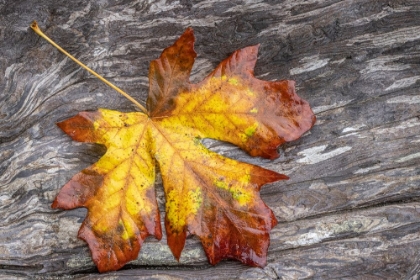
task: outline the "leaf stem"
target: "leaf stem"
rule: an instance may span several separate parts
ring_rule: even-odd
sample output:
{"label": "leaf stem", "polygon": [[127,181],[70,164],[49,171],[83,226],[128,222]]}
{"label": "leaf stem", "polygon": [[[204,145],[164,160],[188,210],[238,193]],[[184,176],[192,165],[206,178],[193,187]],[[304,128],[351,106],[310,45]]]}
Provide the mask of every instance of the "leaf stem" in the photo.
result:
{"label": "leaf stem", "polygon": [[83,68],[85,69],[100,80],[112,88],[132,102],[136,105],[146,114],[148,114],[147,109],[133,98],[125,92],[107,80],[91,69],[85,65],[77,59],[68,53],[53,41],[46,35],[40,30],[36,21],[33,21],[30,27],[40,36],[50,43],[51,44],[56,48],[67,56]]}

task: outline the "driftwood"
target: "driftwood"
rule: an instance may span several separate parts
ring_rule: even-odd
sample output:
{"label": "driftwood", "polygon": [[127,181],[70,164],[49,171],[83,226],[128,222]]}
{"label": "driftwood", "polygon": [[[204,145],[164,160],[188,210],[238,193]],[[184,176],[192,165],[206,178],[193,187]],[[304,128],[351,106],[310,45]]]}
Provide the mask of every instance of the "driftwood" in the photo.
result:
{"label": "driftwood", "polygon": [[[12,279],[20,277],[102,279],[283,279],[417,279],[420,271],[420,0],[378,0],[277,0],[133,1],[62,1],[52,0],[22,1],[0,1],[0,228],[0,279]],[[226,156],[260,165],[290,176],[290,180],[264,186],[261,197],[274,211],[280,223],[272,231],[268,262],[265,268],[251,268],[234,261],[225,261],[214,267],[209,265],[199,242],[194,237],[188,240],[179,264],[171,255],[165,240],[147,239],[138,258],[117,272],[98,275],[86,244],[75,236],[87,210],[59,211],[50,209],[50,205],[61,186],[79,171],[96,161],[104,151],[99,145],[75,143],[56,127],[55,123],[86,110],[95,110],[99,107],[129,111],[136,110],[132,104],[66,58],[28,28],[34,18],[48,35],[71,53],[142,102],[146,100],[148,65],[189,26],[195,29],[197,58],[192,80],[199,81],[234,50],[250,45],[261,44],[256,74],[261,79],[296,79],[298,95],[309,101],[318,118],[315,127],[300,139],[280,147],[281,157],[274,161],[252,158],[234,146],[206,139],[206,145]],[[161,211],[164,201],[161,183],[157,182],[157,190]]]}

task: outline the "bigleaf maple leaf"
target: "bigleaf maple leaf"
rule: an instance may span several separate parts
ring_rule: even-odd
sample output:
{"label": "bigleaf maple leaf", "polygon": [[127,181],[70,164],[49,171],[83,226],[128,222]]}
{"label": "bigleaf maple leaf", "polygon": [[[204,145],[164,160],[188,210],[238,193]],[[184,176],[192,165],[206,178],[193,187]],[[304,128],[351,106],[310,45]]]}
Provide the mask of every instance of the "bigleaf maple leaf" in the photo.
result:
{"label": "bigleaf maple leaf", "polygon": [[88,213],[77,235],[88,243],[94,261],[100,272],[119,269],[130,260],[136,259],[144,239],[151,234],[160,240],[162,233],[160,216],[156,201],[154,186],[157,165],[161,173],[166,200],[165,226],[168,244],[175,257],[179,260],[187,235],[197,235],[211,264],[215,264],[226,258],[232,258],[252,266],[264,266],[269,245],[269,232],[277,223],[275,216],[260,198],[259,191],[262,185],[289,177],[257,166],[227,158],[209,150],[200,141],[204,138],[211,138],[233,143],[251,155],[272,159],[278,157],[277,147],[283,143],[297,139],[314,125],[315,117],[307,102],[296,95],[293,81],[263,81],[253,77],[253,69],[256,62],[258,46],[252,46],[234,52],[200,83],[191,85],[189,78],[195,58],[193,29],[187,29],[174,45],[164,50],[159,59],[152,61],[149,73],[150,90],[147,102],[148,113],[133,112],[127,113],[104,109],[93,112],[83,112],[57,125],[76,141],[98,143],[106,146],[107,151],[98,162],[76,174],[61,190],[52,204],[52,208],[69,209],[86,206]]}

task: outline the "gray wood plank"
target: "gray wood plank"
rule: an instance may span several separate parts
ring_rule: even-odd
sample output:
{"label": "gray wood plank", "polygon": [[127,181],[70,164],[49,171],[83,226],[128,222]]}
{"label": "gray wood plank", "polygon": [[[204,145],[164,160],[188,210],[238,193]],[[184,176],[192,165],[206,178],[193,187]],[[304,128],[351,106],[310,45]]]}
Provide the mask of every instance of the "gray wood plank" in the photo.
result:
{"label": "gray wood plank", "polygon": [[[186,1],[63,1],[41,0],[0,1],[0,241],[0,279],[42,278],[125,279],[350,279],[413,279],[419,273],[420,225],[420,46],[420,0],[348,0],[332,0]],[[200,244],[195,238],[189,238],[179,263],[171,256],[164,237],[160,242],[148,238],[138,258],[120,271],[99,275],[93,265],[87,245],[75,236],[86,213],[84,209],[57,212],[49,207],[59,189],[77,172],[95,162],[105,150],[100,146],[72,142],[54,124],[84,110],[95,110],[100,107],[128,111],[136,110],[132,104],[82,70],[31,31],[28,26],[35,18],[45,32],[71,53],[142,102],[146,101],[148,65],[189,26],[195,29],[197,58],[191,80],[197,83],[233,50],[260,43],[261,47],[255,72],[260,79],[295,79],[299,96],[309,101],[317,116],[317,124],[303,138],[280,147],[281,156],[273,161],[251,157],[232,145],[212,140],[203,141],[207,146],[223,155],[262,166],[288,175],[292,179],[264,186],[261,197],[275,213],[280,223],[272,231],[268,265],[264,269],[247,267],[230,260],[213,267],[208,264]],[[163,212],[164,195],[159,179],[157,186],[159,206]]]}

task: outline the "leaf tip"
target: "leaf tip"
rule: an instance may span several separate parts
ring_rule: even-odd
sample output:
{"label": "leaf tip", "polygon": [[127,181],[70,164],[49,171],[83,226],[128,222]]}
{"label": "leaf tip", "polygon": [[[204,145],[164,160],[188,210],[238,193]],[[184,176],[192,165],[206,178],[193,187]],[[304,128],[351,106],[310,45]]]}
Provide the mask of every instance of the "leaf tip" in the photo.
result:
{"label": "leaf tip", "polygon": [[53,209],[55,209],[59,208],[57,198],[55,198],[55,199],[51,205],[52,210]]}
{"label": "leaf tip", "polygon": [[179,234],[180,235],[174,234],[170,236],[168,234],[168,245],[170,248],[173,255],[178,262],[179,262],[183,248],[184,248],[186,235],[183,231],[183,233]]}
{"label": "leaf tip", "polygon": [[179,262],[180,257],[185,244],[186,237],[187,235],[185,231],[183,230],[179,232],[173,230],[171,227],[170,223],[166,217],[165,222],[165,223],[167,234],[167,243],[176,260]]}
{"label": "leaf tip", "polygon": [[194,31],[192,27],[187,27],[187,28],[184,33],[188,33],[186,32],[191,33],[192,33],[193,35]]}
{"label": "leaf tip", "polygon": [[64,132],[70,136],[73,140],[81,142],[95,142],[94,126],[91,118],[95,118],[98,113],[96,112],[92,113],[82,112],[77,115],[73,117],[55,124]]}
{"label": "leaf tip", "polygon": [[288,180],[291,178],[288,176],[283,174],[277,173],[276,180],[276,181],[283,180]]}

